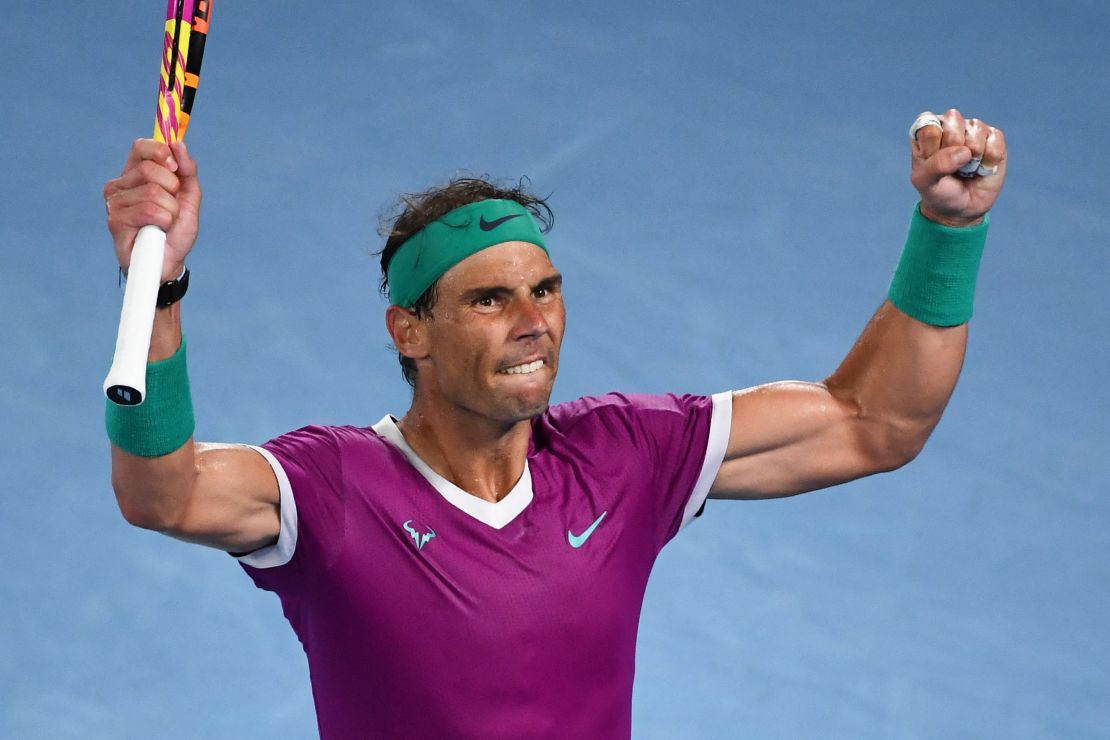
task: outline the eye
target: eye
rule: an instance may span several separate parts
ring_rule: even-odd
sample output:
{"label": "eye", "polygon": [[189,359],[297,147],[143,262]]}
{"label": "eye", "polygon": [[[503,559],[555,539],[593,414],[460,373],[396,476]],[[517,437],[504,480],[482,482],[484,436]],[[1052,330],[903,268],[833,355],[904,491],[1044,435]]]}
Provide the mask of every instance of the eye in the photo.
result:
{"label": "eye", "polygon": [[501,297],[495,294],[487,294],[476,297],[471,304],[474,308],[484,312],[489,312],[497,308],[501,305],[502,301]]}
{"label": "eye", "polygon": [[559,292],[559,286],[547,284],[536,287],[533,291],[533,295],[536,300],[543,303],[547,303],[557,299]]}

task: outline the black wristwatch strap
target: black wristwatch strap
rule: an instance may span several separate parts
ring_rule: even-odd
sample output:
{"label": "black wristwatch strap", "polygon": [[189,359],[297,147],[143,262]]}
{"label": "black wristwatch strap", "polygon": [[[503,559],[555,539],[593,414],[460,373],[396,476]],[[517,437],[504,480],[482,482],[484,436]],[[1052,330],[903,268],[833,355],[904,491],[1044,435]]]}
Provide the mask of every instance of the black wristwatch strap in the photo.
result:
{"label": "black wristwatch strap", "polygon": [[186,267],[181,276],[177,279],[166,282],[161,284],[157,296],[156,306],[159,308],[165,308],[175,303],[185,296],[188,289],[190,272]]}

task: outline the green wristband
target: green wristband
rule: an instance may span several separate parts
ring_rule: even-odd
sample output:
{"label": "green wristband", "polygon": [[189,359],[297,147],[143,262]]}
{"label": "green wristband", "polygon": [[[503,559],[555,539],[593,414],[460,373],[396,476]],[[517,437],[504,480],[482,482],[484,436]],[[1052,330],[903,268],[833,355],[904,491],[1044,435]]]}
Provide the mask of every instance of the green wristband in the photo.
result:
{"label": "green wristband", "polygon": [[106,400],[105,424],[108,436],[114,445],[134,455],[145,457],[161,456],[179,449],[192,436],[195,426],[186,362],[186,343],[183,336],[180,347],[170,358],[147,364],[146,379],[146,397],[139,406],[122,406]]}
{"label": "green wristband", "polygon": [[904,249],[889,288],[888,296],[895,306],[915,319],[934,326],[955,326],[966,322],[972,317],[976,280],[989,226],[989,215],[985,215],[982,224],[962,228],[945,226],[932,221],[922,215],[919,203],[914,211]]}

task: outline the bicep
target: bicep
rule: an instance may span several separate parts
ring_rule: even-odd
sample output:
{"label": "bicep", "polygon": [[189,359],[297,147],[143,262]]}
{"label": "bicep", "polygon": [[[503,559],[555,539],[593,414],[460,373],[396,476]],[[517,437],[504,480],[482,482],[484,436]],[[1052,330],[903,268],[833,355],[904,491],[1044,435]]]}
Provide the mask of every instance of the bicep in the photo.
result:
{"label": "bicep", "polygon": [[786,380],[734,393],[732,401],[733,409],[729,441],[724,460],[711,488],[710,498],[755,499],[788,496],[836,485],[890,468],[881,450],[869,441],[881,436],[877,420],[870,419],[851,398],[834,394],[825,384]]}
{"label": "bicep", "polygon": [[249,552],[274,543],[277,539],[280,527],[278,482],[269,462],[255,450],[245,445],[197,443],[195,463],[196,477],[187,504],[178,523],[167,533],[175,538],[232,552]]}

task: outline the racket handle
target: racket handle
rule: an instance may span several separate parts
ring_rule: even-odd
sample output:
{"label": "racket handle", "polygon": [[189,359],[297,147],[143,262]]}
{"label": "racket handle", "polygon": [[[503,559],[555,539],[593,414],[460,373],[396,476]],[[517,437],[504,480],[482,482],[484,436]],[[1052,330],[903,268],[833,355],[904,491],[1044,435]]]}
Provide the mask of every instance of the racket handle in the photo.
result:
{"label": "racket handle", "polygon": [[139,230],[133,247],[123,301],[113,362],[102,387],[108,399],[120,405],[137,405],[142,403],[146,395],[145,376],[164,256],[166,235],[159,227],[147,225]]}

